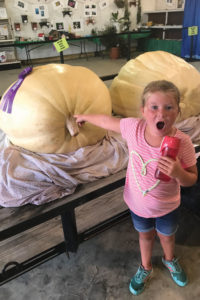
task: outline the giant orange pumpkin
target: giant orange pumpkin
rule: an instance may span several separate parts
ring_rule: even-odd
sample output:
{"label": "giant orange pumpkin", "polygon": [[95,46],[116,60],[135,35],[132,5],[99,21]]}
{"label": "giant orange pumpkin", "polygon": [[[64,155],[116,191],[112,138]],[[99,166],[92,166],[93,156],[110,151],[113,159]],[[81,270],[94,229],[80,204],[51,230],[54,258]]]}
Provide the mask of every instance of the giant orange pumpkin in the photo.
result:
{"label": "giant orange pumpkin", "polygon": [[180,102],[181,113],[178,118],[177,121],[183,120],[195,115],[200,114],[200,73],[191,65],[181,58],[167,52],[161,51],[154,51],[152,52],[147,52],[127,62],[121,69],[117,77],[113,81],[110,88],[111,99],[114,112],[123,116],[130,117],[136,117],[140,116],[141,96],[144,88],[150,81],[157,80],[163,80],[163,79],[171,81],[179,88],[181,95],[181,104]]}
{"label": "giant orange pumpkin", "polygon": [[70,117],[75,114],[95,114],[99,113],[111,115],[111,102],[109,92],[106,86],[93,71],[83,67],[58,64],[50,64],[33,68],[32,72],[25,78],[17,92],[14,99],[11,114],[0,109],[0,127],[7,135],[10,141],[14,144],[24,148],[35,152],[48,153],[65,153],[74,151],[81,147],[94,144],[103,138],[106,131],[88,123],[81,127],[78,136],[71,136],[66,125],[70,121]]}

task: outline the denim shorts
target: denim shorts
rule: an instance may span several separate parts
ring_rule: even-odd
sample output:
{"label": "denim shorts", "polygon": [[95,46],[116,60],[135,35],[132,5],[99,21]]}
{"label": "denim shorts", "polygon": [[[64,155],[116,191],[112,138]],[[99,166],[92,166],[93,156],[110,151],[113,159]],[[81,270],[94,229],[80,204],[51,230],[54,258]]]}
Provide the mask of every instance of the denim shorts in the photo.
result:
{"label": "denim shorts", "polygon": [[147,218],[141,217],[130,211],[134,227],[138,232],[148,232],[154,229],[159,233],[164,234],[162,235],[168,236],[173,235],[177,231],[178,225],[178,220],[179,210],[178,208],[173,211],[163,216],[154,218]]}

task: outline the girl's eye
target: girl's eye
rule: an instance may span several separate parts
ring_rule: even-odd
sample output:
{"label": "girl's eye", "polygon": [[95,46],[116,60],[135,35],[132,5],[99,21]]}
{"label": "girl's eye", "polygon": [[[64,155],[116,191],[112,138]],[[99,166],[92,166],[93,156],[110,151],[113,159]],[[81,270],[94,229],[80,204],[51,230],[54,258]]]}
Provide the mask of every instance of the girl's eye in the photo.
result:
{"label": "girl's eye", "polygon": [[158,108],[158,106],[154,105],[150,108],[152,108],[152,110],[157,110]]}
{"label": "girl's eye", "polygon": [[168,110],[170,110],[174,107],[170,106],[166,106],[167,111]]}

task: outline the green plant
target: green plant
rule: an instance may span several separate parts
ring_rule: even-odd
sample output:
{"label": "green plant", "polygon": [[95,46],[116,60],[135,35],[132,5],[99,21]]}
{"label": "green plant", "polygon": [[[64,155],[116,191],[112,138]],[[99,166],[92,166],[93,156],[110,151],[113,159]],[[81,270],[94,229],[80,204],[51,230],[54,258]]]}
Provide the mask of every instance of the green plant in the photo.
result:
{"label": "green plant", "polygon": [[114,13],[111,13],[111,21],[116,22],[114,23],[118,23],[124,25],[128,20],[129,22],[129,13],[125,8],[124,15],[124,16],[120,18],[119,19],[119,14],[118,10],[116,13],[112,12]]}
{"label": "green plant", "polygon": [[130,16],[130,12],[128,10],[128,6],[126,5],[124,13],[123,22],[123,31],[129,31],[130,25],[131,25]]}
{"label": "green plant", "polygon": [[114,13],[111,13],[111,21],[115,22],[119,22],[121,20],[117,17],[119,16],[119,12],[117,11],[116,13],[112,12]]}
{"label": "green plant", "polygon": [[128,2],[126,1],[124,1],[124,5],[125,9],[124,8],[124,13],[123,17],[119,18],[119,13],[118,11],[114,13],[115,12],[111,13],[111,21],[115,22],[116,23],[120,24],[121,30],[122,32],[129,31],[130,26],[131,24],[130,17],[130,13],[128,9]]}
{"label": "green plant", "polygon": [[117,47],[119,42],[119,39],[116,33],[117,33],[116,27],[113,25],[107,25],[103,31],[101,31],[101,35],[102,35],[101,39],[101,43],[107,48],[105,49],[109,49],[113,47]]}
{"label": "green plant", "polygon": [[93,28],[91,31],[91,35],[96,36],[98,35],[98,32],[97,28]]}

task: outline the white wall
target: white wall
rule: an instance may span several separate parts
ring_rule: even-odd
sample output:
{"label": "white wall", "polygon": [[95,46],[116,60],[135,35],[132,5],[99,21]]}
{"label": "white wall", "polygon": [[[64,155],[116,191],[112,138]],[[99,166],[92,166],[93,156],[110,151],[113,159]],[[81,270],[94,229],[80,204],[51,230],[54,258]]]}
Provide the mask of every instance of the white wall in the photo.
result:
{"label": "white wall", "polygon": [[[48,36],[48,34],[52,29],[56,29],[56,23],[63,23],[64,27],[64,31],[70,31],[79,36],[86,36],[91,34],[91,30],[95,29],[99,31],[105,27],[105,25],[110,24],[111,13],[119,11],[119,16],[122,17],[124,13],[124,9],[117,8],[113,0],[105,0],[103,2],[107,2],[108,6],[102,10],[100,6],[102,0],[76,0],[77,6],[75,9],[68,6],[68,0],[21,0],[21,2],[25,4],[24,8],[20,8],[18,0],[5,0],[8,15],[14,28],[14,23],[20,23],[21,27],[21,31],[14,31],[15,38],[22,37],[26,39],[37,40],[39,33],[43,33]],[[48,57],[60,55],[55,52],[52,46],[47,45],[31,52],[31,58]],[[95,24],[87,24],[86,21],[88,17],[85,16],[85,6],[86,4],[90,5],[95,4],[96,8]],[[35,8],[39,7],[44,6],[47,13],[47,21],[51,23],[49,29],[45,26],[40,28],[39,22],[44,21],[44,17],[38,17],[35,13]],[[130,30],[136,29],[136,22],[137,8],[133,5],[129,8],[131,24]],[[65,49],[64,54],[80,53],[80,49],[75,46],[70,46],[66,51]],[[81,21],[82,27],[82,31],[73,31],[73,21]],[[67,15],[64,18],[62,12],[64,8],[68,8],[73,12],[71,17]],[[18,49],[18,58],[22,60],[26,57],[24,49]],[[88,51],[95,51],[95,43],[88,42],[86,47]],[[31,22],[38,22],[38,29],[34,32],[31,26]],[[28,15],[28,23],[24,24],[21,19],[21,15]],[[57,8],[55,3],[59,1],[61,5]]]}
{"label": "white wall", "polygon": [[147,11],[168,10],[183,9],[184,7],[185,0],[141,0],[142,7],[142,11],[144,13],[145,11],[149,12]]}
{"label": "white wall", "polygon": [[152,11],[156,10],[156,0],[141,0],[141,4],[142,12],[148,11]]}

